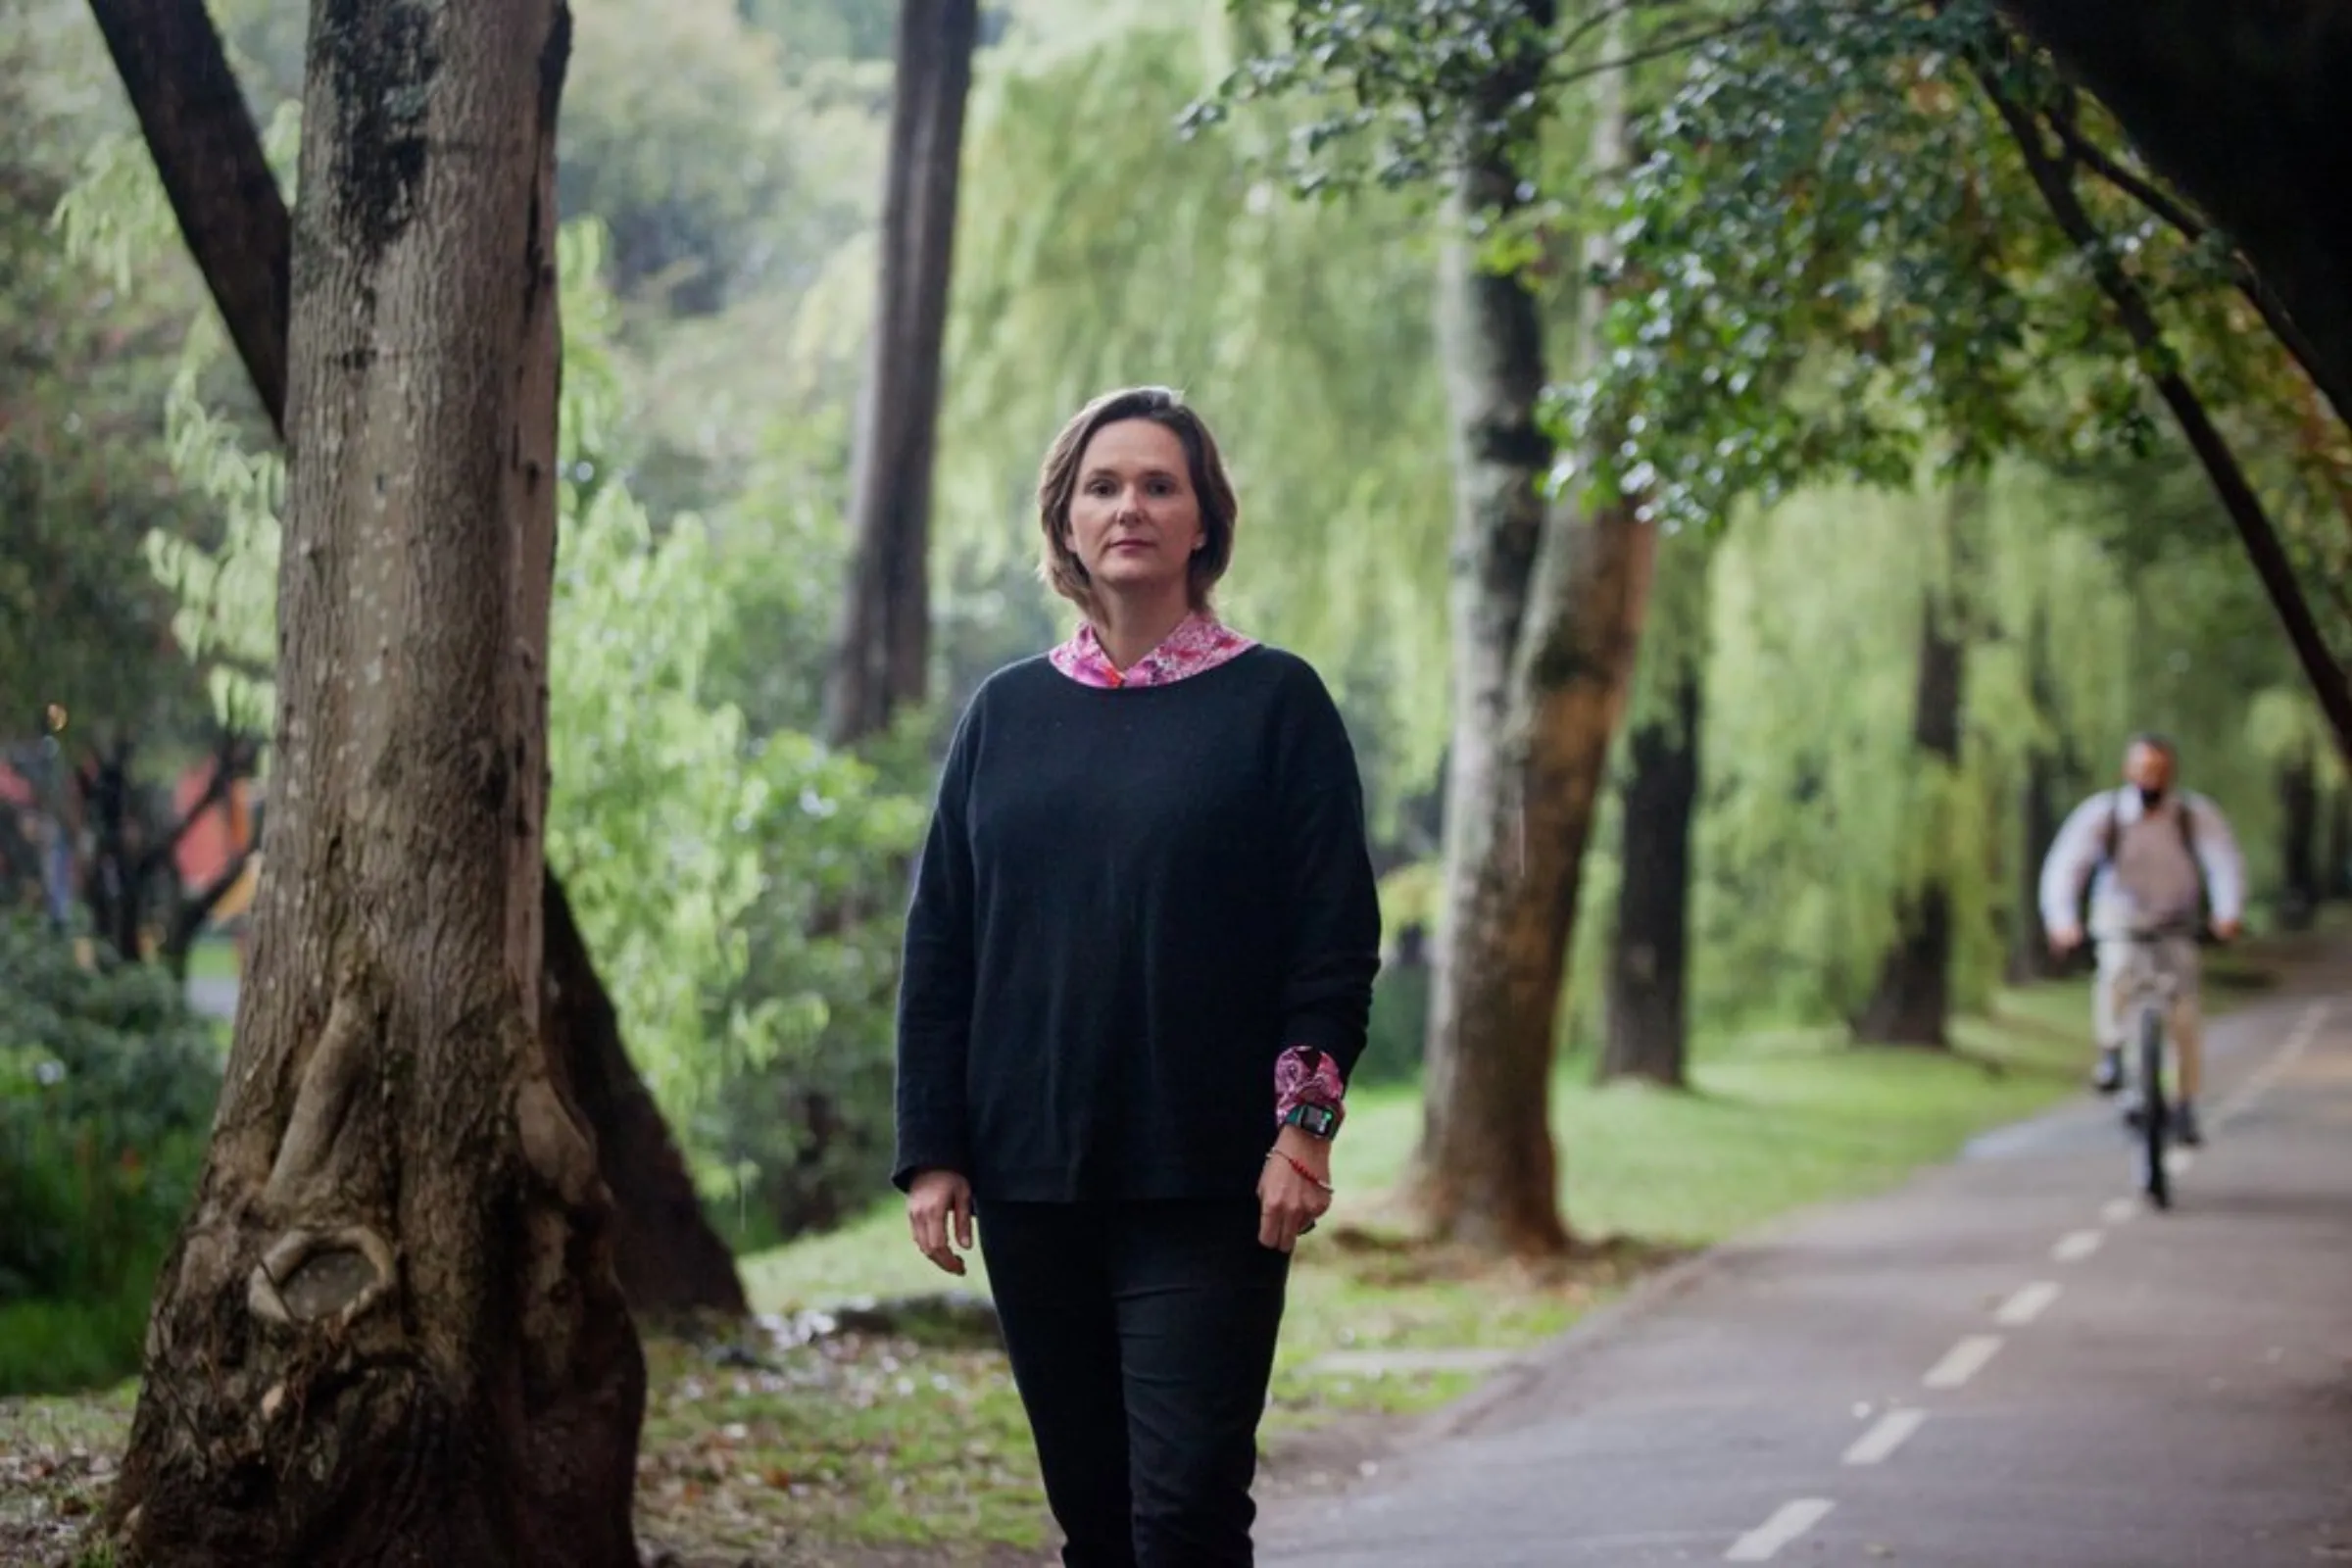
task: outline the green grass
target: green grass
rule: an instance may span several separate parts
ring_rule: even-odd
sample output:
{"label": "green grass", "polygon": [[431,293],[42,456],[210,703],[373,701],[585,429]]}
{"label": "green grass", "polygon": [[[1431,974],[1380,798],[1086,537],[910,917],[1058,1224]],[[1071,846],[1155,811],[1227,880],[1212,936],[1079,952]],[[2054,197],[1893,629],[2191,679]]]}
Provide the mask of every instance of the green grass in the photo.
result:
{"label": "green grass", "polygon": [[136,1373],[153,1287],[152,1268],[130,1272],[107,1298],[60,1300],[37,1298],[0,1301],[0,1396],[36,1390],[105,1388]]}
{"label": "green grass", "polygon": [[228,938],[216,936],[201,939],[191,947],[188,959],[188,971],[190,979],[232,980],[239,978],[239,966],[235,944]]}

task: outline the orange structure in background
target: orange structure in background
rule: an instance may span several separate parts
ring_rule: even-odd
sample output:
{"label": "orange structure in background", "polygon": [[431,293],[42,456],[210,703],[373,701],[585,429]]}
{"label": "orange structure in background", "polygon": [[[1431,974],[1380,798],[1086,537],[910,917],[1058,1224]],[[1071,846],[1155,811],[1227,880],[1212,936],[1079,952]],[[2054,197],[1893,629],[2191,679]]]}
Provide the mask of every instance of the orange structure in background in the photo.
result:
{"label": "orange structure in background", "polygon": [[[189,826],[174,850],[174,867],[182,888],[191,891],[209,886],[236,858],[252,848],[255,782],[248,778],[233,782],[227,800],[209,807]],[[210,917],[216,926],[235,919],[248,909],[258,875],[258,857],[249,857],[236,882],[214,908]],[[184,816],[205,795],[218,762],[209,760],[187,768],[173,785],[172,802],[175,816]]]}

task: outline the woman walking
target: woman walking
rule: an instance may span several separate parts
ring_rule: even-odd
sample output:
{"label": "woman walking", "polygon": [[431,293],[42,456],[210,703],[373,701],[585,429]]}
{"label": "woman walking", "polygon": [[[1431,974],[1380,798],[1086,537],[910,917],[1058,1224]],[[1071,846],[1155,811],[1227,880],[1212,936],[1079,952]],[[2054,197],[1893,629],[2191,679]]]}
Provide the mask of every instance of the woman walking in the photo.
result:
{"label": "woman walking", "polygon": [[946,765],[908,913],[899,1016],[897,1184],[906,1193],[915,1245],[943,1269],[961,1275],[975,1221],[1010,1358],[1071,1568],[1204,1568],[1250,1564],[1256,1448],[1293,1247],[1331,1202],[1330,1153],[1348,1073],[1363,1049],[1380,921],[1354,757],[1334,703],[1306,662],[1225,628],[1210,600],[1232,558],[1237,506],[1212,434],[1173,392],[1142,387],[1100,397],[1070,420],[1049,450],[1038,486],[1044,575],[1085,617],[1068,643],[993,674],[962,714]]}

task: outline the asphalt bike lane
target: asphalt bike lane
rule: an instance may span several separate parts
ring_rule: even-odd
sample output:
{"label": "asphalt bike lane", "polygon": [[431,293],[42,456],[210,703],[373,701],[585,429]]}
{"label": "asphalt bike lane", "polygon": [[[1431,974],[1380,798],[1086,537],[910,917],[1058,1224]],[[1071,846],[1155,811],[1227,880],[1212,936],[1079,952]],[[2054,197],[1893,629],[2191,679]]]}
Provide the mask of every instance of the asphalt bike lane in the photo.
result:
{"label": "asphalt bike lane", "polygon": [[2131,1151],[2113,1102],[2088,1100],[1979,1141],[1964,1157],[1886,1197],[1802,1215],[1675,1272],[1507,1374],[1454,1434],[1385,1467],[1372,1485],[1270,1509],[1259,1530],[1262,1562],[1290,1565],[1468,1565],[1897,1562],[1954,1568],[2278,1568],[2352,1558],[2352,973],[2308,969],[2276,996],[2210,1025],[2209,1148],[2176,1153],[2177,1209],[2147,1212],[2133,1195]]}

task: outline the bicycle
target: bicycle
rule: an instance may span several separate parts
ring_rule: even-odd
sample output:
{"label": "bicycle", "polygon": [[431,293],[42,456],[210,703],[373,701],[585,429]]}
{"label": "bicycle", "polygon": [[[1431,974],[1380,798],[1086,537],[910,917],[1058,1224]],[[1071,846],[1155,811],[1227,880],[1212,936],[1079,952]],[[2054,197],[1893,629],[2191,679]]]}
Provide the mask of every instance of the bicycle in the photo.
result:
{"label": "bicycle", "polygon": [[2129,1068],[2137,1102],[2126,1120],[2137,1134],[2135,1151],[2141,1191],[2157,1209],[2171,1207],[2170,1174],[2167,1159],[2173,1117],[2167,1083],[2169,1021],[2181,985],[2169,945],[2181,937],[2202,942],[2205,927],[2193,920],[2174,919],[2148,926],[2129,928],[2106,939],[2129,945],[2129,954],[2116,982],[2119,1017],[2126,1022],[2125,1037],[2130,1046]]}

